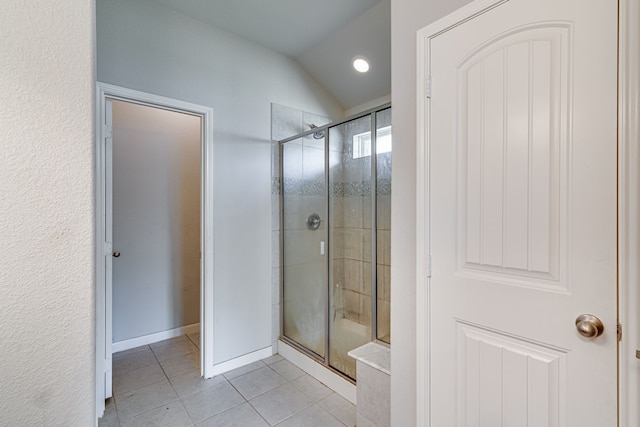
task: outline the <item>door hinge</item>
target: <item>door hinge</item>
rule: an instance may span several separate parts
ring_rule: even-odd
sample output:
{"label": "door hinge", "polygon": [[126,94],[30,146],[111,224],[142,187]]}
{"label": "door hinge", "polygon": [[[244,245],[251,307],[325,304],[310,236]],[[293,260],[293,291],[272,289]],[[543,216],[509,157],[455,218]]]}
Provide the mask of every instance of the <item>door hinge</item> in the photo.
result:
{"label": "door hinge", "polygon": [[111,140],[113,136],[113,131],[112,126],[106,125],[104,127],[104,136],[107,140]]}
{"label": "door hinge", "polygon": [[621,342],[622,338],[622,325],[619,323],[617,323],[617,336],[618,342]]}
{"label": "door hinge", "polygon": [[426,80],[426,98],[430,99],[431,98],[432,90],[432,81],[431,76],[428,76]]}
{"label": "door hinge", "polygon": [[105,241],[104,246],[105,255],[108,256],[112,255],[112,242],[106,242]]}
{"label": "door hinge", "polygon": [[427,255],[426,260],[426,276],[427,278],[431,278],[432,272],[432,259],[431,255]]}

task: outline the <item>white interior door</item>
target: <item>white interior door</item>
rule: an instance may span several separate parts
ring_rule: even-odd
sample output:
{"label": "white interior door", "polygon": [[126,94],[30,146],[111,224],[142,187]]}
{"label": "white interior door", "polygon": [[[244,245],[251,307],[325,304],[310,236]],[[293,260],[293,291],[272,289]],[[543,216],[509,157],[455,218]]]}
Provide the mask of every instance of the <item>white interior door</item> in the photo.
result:
{"label": "white interior door", "polygon": [[[421,266],[419,274],[431,277],[418,285],[427,287],[425,302],[427,355],[424,383],[429,385],[425,398],[431,426],[568,426],[601,427],[617,425],[616,187],[617,159],[617,2],[566,0],[477,1],[421,31],[419,41],[424,61],[418,77],[428,83],[421,134],[427,154],[418,167],[426,181],[418,197],[424,209],[418,220],[425,232],[421,241],[431,266]],[[594,314],[604,325],[603,335],[588,339],[578,333],[575,321],[580,314]]]}

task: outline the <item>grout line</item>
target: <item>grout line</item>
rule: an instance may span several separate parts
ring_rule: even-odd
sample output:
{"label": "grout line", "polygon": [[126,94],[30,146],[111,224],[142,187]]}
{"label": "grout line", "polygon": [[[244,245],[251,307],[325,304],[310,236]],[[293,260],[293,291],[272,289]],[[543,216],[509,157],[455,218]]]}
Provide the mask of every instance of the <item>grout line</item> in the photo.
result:
{"label": "grout line", "polygon": [[[200,352],[200,342],[196,342],[187,334],[184,336],[197,347]],[[194,335],[193,333],[192,335]]]}
{"label": "grout line", "polygon": [[[270,427],[271,425],[257,409],[251,403],[248,399],[246,399],[244,395],[236,388],[234,384],[233,385],[230,380],[229,383],[243,399],[245,403],[247,403]],[[250,371],[253,372],[255,371]]]}
{"label": "grout line", "polygon": [[265,421],[265,423],[271,426],[271,422],[270,424],[268,420],[258,411],[258,409],[253,406],[251,402],[245,399],[245,401],[258,415],[261,418]]}
{"label": "grout line", "polygon": [[275,424],[272,425],[270,424],[271,427],[274,427],[283,423],[287,420],[298,414],[311,407],[316,403],[314,402],[311,403],[311,404],[304,407],[296,411],[282,420],[281,420]]}

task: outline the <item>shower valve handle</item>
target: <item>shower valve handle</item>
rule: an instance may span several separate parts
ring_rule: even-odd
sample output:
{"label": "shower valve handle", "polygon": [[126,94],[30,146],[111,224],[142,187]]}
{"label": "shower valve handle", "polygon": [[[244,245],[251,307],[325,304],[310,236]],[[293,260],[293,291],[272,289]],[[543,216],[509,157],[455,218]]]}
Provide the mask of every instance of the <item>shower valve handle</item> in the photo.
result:
{"label": "shower valve handle", "polygon": [[307,228],[311,230],[317,230],[320,226],[321,221],[320,217],[317,213],[313,213],[307,217],[306,222]]}

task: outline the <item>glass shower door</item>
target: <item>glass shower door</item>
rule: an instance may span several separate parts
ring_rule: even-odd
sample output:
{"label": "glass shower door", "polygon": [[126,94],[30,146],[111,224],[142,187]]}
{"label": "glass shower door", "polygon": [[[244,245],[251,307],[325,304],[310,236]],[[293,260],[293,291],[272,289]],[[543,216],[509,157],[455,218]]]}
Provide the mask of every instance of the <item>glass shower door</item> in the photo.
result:
{"label": "glass shower door", "polygon": [[377,268],[376,283],[377,290],[376,294],[377,302],[377,328],[376,335],[377,339],[390,344],[391,340],[390,329],[390,304],[391,298],[390,291],[391,248],[390,244],[391,240],[391,171],[392,149],[391,108],[376,112],[376,166],[375,170],[376,184],[376,261]]}
{"label": "glass shower door", "polygon": [[327,217],[325,186],[325,141],[322,135],[308,136],[282,145],[282,202],[283,298],[283,335],[322,358],[326,356],[327,302],[327,267],[325,253]]}
{"label": "glass shower door", "polygon": [[329,365],[349,377],[356,379],[355,360],[346,353],[371,341],[372,285],[372,251],[371,116],[364,117],[330,128],[329,151],[330,260],[329,353]]}

